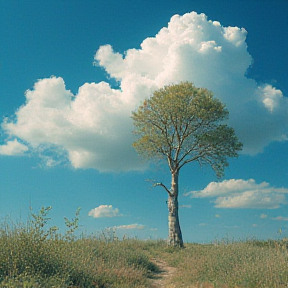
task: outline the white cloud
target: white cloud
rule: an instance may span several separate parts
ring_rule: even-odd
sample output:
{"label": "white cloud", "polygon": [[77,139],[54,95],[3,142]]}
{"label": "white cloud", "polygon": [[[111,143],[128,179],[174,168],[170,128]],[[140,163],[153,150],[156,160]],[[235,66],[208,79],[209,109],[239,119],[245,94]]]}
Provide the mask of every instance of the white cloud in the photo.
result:
{"label": "white cloud", "polygon": [[12,140],[14,141],[7,141],[6,144],[2,145],[0,145],[0,155],[18,156],[23,155],[27,150],[28,152],[28,147],[25,145],[21,143],[19,143],[17,139]]}
{"label": "white cloud", "polygon": [[262,87],[261,86],[263,102],[267,109],[271,112],[277,108],[279,107],[279,103],[281,100],[283,96],[282,91],[275,88],[270,85],[266,85]]}
{"label": "white cloud", "polygon": [[88,215],[93,217],[94,218],[98,218],[109,217],[107,218],[122,216],[119,212],[119,209],[111,207],[113,206],[111,205],[100,205],[100,206],[93,209],[89,211]]}
{"label": "white cloud", "polygon": [[[3,129],[10,135],[14,135],[23,140],[30,143],[35,152],[42,154],[47,152],[49,147],[53,149],[55,155],[67,156],[74,168],[94,168],[100,171],[117,171],[136,170],[143,169],[143,164],[139,159],[136,153],[131,146],[133,136],[131,135],[132,125],[129,116],[134,106],[124,105],[119,96],[122,94],[120,90],[111,89],[106,82],[85,84],[81,87],[75,99],[70,91],[66,90],[64,80],[61,78],[52,77],[52,78],[40,80],[35,84],[34,89],[26,91],[26,105],[24,105],[16,112],[17,122],[7,121],[2,124]],[[47,159],[47,163],[51,163],[48,158],[52,155],[41,157]]]}
{"label": "white cloud", "polygon": [[145,229],[145,226],[140,224],[134,223],[136,224],[123,225],[117,226],[113,228],[124,230],[132,230],[136,229],[137,230],[141,230]]}
{"label": "white cloud", "polygon": [[111,77],[119,81],[120,89],[112,89],[108,83],[86,83],[80,87],[77,95],[73,95],[66,87],[63,79],[54,77],[40,80],[36,83],[33,89],[26,92],[26,103],[18,109],[13,120],[3,122],[2,127],[5,133],[27,142],[36,151],[40,145],[58,147],[65,152],[73,168],[92,168],[102,171],[117,171],[140,170],[145,167],[131,146],[133,142],[131,112],[156,89],[168,84],[189,80],[199,87],[205,87],[213,91],[216,96],[226,103],[230,114],[229,124],[233,126],[244,145],[244,153],[255,154],[261,152],[270,142],[287,140],[288,122],[288,99],[278,90],[268,84],[263,84],[259,88],[255,80],[246,78],[246,72],[253,60],[247,51],[246,37],[247,32],[244,28],[232,27],[224,27],[217,21],[209,21],[205,15],[192,12],[182,16],[174,15],[166,27],[162,28],[155,36],[144,39],[140,49],[129,49],[123,55],[113,51],[111,45],[101,46],[95,55],[97,65],[102,66]]}
{"label": "white cloud", "polygon": [[[247,180],[237,179],[231,179],[229,180],[225,180],[221,182],[212,182],[206,186],[203,190],[197,191],[192,191],[184,195],[187,196],[191,196],[191,198],[200,198],[211,197],[216,198],[213,202],[215,203],[215,207],[220,208],[264,208],[273,209],[277,208],[282,204],[286,204],[287,202],[285,196],[288,192],[288,189],[284,188],[279,188],[271,187],[269,183],[264,182],[257,184],[254,179]],[[264,218],[264,214],[263,214],[259,217]]]}
{"label": "white cloud", "polygon": [[275,218],[271,218],[274,220],[283,221],[288,221],[288,217],[279,216]]}
{"label": "white cloud", "polygon": [[261,214],[260,217],[262,219],[266,219],[268,216],[265,214]]}

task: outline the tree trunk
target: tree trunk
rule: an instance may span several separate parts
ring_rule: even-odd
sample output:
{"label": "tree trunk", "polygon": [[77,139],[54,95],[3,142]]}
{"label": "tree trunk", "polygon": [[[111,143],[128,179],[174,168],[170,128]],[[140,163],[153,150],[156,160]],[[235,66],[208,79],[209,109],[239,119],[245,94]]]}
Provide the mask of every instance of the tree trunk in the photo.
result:
{"label": "tree trunk", "polygon": [[168,243],[170,246],[174,246],[183,247],[183,243],[182,234],[179,221],[178,210],[178,179],[179,173],[178,171],[174,173],[172,173],[172,175],[171,192],[168,197],[168,208],[169,214],[168,218],[169,234]]}

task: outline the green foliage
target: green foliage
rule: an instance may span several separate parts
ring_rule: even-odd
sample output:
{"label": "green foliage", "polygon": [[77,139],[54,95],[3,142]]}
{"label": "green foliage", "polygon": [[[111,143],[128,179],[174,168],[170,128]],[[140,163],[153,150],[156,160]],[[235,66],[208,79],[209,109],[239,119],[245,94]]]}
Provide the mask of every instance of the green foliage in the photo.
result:
{"label": "green foliage", "polygon": [[242,150],[242,144],[238,140],[233,129],[222,123],[228,118],[228,112],[224,104],[217,99],[213,98],[213,93],[203,88],[196,88],[191,82],[183,82],[179,84],[166,86],[154,92],[152,97],[144,102],[132,115],[135,128],[134,133],[138,135],[138,139],[133,145],[138,153],[145,158],[167,159],[171,171],[176,171],[186,164],[193,161],[198,161],[200,165],[209,163],[219,177],[223,174],[224,169],[228,164],[226,157],[237,157],[237,151]]}
{"label": "green foliage", "polygon": [[28,229],[31,231],[33,231],[34,237],[38,238],[40,240],[45,240],[48,236],[53,237],[57,231],[59,229],[55,226],[51,227],[46,232],[46,226],[51,218],[47,216],[49,212],[52,208],[52,206],[47,206],[49,207],[42,207],[38,213],[39,214],[36,214],[32,213],[32,207],[30,207],[30,210],[32,219],[29,224]]}
{"label": "green foliage", "polygon": [[75,237],[74,233],[77,229],[78,228],[79,216],[81,208],[79,207],[76,212],[75,214],[75,218],[70,221],[68,218],[64,217],[65,223],[65,224],[68,229],[66,232],[65,237],[66,240],[70,240],[71,241],[75,239]]}

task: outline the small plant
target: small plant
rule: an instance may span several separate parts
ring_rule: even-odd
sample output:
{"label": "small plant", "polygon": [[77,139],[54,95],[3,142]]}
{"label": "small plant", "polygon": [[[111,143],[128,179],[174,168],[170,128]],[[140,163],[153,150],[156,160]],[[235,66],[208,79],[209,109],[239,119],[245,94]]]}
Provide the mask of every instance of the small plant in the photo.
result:
{"label": "small plant", "polygon": [[70,221],[68,218],[64,217],[66,227],[68,228],[65,235],[65,239],[69,241],[75,240],[75,237],[74,232],[77,230],[78,226],[79,218],[81,207],[80,207],[76,210],[75,217],[75,218]]}
{"label": "small plant", "polygon": [[36,214],[32,213],[32,207],[30,207],[30,211],[32,218],[28,226],[29,230],[33,230],[34,235],[40,239],[38,240],[45,240],[48,236],[52,237],[57,232],[58,228],[55,226],[49,228],[49,230],[45,230],[47,224],[51,218],[47,216],[49,212],[52,208],[52,206],[47,206],[49,207],[42,207],[38,213],[39,214]]}

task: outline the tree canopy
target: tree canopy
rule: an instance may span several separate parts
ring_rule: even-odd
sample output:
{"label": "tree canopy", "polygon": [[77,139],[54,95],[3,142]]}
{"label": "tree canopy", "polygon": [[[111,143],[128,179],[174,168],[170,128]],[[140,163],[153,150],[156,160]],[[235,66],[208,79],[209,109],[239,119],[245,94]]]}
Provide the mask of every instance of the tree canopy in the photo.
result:
{"label": "tree canopy", "polygon": [[224,104],[219,100],[213,97],[213,93],[205,88],[198,88],[189,82],[184,82],[174,85],[169,85],[154,92],[151,98],[145,100],[138,110],[132,113],[135,128],[134,132],[138,137],[133,146],[140,155],[146,158],[166,158],[171,172],[179,171],[185,164],[196,160],[200,165],[209,164],[213,169],[218,177],[222,176],[225,168],[228,164],[227,157],[234,157],[238,156],[237,151],[242,150],[242,143],[238,140],[233,128],[227,126],[224,121],[228,119],[229,114]]}

